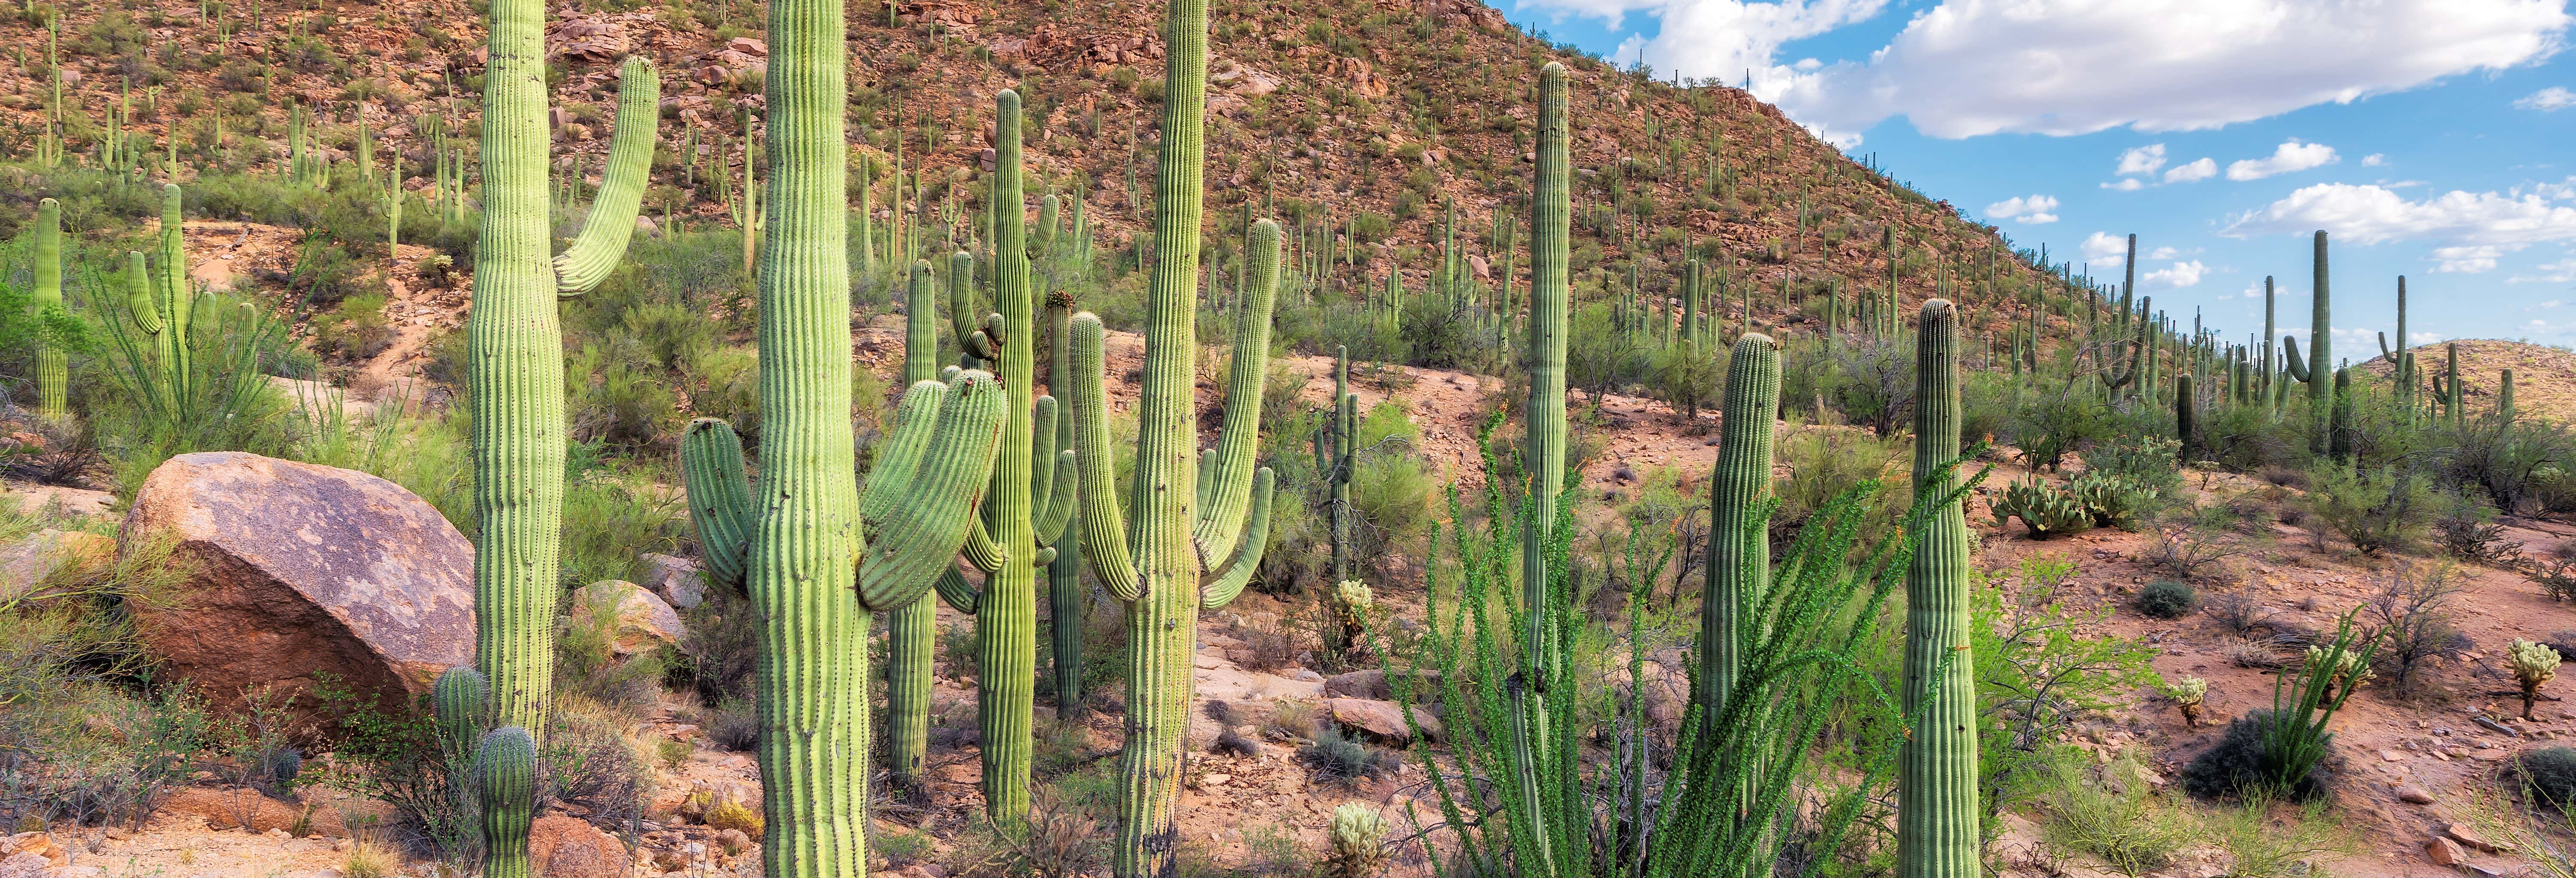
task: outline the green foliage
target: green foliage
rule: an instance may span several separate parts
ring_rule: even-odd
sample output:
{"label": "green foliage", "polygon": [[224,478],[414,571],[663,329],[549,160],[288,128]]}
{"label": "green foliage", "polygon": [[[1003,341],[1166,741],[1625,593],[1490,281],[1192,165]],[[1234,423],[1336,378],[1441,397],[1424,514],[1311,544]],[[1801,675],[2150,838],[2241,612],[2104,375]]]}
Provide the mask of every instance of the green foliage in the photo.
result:
{"label": "green foliage", "polygon": [[2049,484],[2036,475],[2011,483],[1990,508],[1998,527],[2014,517],[2020,518],[2034,539],[2045,539],[2087,531],[2094,526],[2095,518],[2076,497]]}
{"label": "green foliage", "polygon": [[2084,450],[2086,473],[2120,477],[2134,488],[2147,492],[2148,496],[2170,495],[2182,486],[2178,454],[2181,441],[2144,433],[2130,433],[2105,441],[2099,441]]}
{"label": "green foliage", "polygon": [[2553,808],[2568,809],[2576,800],[2576,748],[2553,746],[2527,751],[2515,761],[2515,766],[2525,787],[2535,799]]}
{"label": "green foliage", "polygon": [[2143,587],[2132,600],[2132,604],[2139,612],[2154,618],[2168,620],[2179,619],[2191,613],[2198,605],[2198,593],[2188,584],[2172,580],[2156,580]]}
{"label": "green foliage", "polygon": [[[1848,430],[1825,428],[1792,429],[1781,441],[1777,457],[1790,473],[1774,488],[1780,502],[1772,518],[1775,545],[1786,545],[1789,536],[1836,500],[1866,482],[1885,479],[1905,444],[1901,439],[1882,439]],[[1897,514],[1890,509],[1907,494],[1899,487],[1887,489],[1898,493],[1885,504],[1871,504],[1863,511],[1870,516],[1867,533],[1885,532],[1880,527],[1893,524]]]}
{"label": "green foliage", "polygon": [[2311,647],[2310,660],[2276,677],[2272,708],[2252,711],[2231,722],[2219,741],[2187,764],[2179,779],[2185,791],[2204,799],[2256,795],[2308,799],[2324,791],[2313,772],[2326,755],[2333,736],[2325,727],[2353,693],[2380,646],[2380,637],[2354,630],[2354,613],[2345,613],[2333,638],[2324,647]]}
{"label": "green foliage", "polygon": [[2159,490],[2141,484],[2131,476],[2095,470],[2089,470],[2069,482],[2066,494],[2093,519],[2095,525],[2129,531],[2135,531],[2142,517],[2152,513],[2159,498]]}
{"label": "green foliage", "polygon": [[2320,545],[2325,529],[2341,535],[2364,554],[2377,554],[2386,550],[2405,551],[2420,544],[2428,532],[2437,504],[2428,477],[2392,467],[2367,469],[2348,464],[2325,463],[2312,471],[2305,506],[2325,527],[2318,530]]}
{"label": "green foliage", "polygon": [[[2127,637],[2087,635],[2110,620],[2111,607],[2081,611],[2055,599],[2056,586],[2075,576],[2073,564],[2028,561],[2013,580],[1997,579],[1975,593],[1971,622],[1979,707],[1979,783],[1986,799],[1988,823],[2017,802],[2037,794],[2052,775],[2048,764],[2067,755],[2064,741],[2076,720],[2125,707],[2134,691],[2162,682],[2150,665],[2157,648]],[[1876,672],[1884,677],[1896,673],[1892,654]]]}
{"label": "green foliage", "polygon": [[[243,451],[283,457],[291,441],[290,425],[280,416],[290,403],[267,379],[293,348],[284,327],[250,303],[209,296],[193,310],[193,327],[184,337],[190,352],[183,372],[164,381],[160,354],[151,338],[114,308],[100,313],[110,344],[99,364],[118,393],[92,405],[102,446],[122,488],[129,493],[158,465],[175,455],[206,451]],[[84,270],[93,302],[106,296],[105,277]]]}
{"label": "green foliage", "polygon": [[2053,791],[2040,803],[2045,815],[2043,838],[2051,847],[2096,857],[2117,873],[2137,877],[2170,865],[2196,838],[2188,815],[2170,812],[2155,803],[2133,763],[2123,760],[2095,768],[2062,758],[2048,766],[2055,774]]}
{"label": "green foliage", "polygon": [[1356,462],[1350,489],[1350,501],[1364,527],[1357,531],[1356,558],[1376,557],[1385,552],[1418,545],[1431,523],[1430,512],[1439,478],[1438,469],[1418,452],[1419,431],[1400,404],[1389,400],[1371,408],[1358,426]]}

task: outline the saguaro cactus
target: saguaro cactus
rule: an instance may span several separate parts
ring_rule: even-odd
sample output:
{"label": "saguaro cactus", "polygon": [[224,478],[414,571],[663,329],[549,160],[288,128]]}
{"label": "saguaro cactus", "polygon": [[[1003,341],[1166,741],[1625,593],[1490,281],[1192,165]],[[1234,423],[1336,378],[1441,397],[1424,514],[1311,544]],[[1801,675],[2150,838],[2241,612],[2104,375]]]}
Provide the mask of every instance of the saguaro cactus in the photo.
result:
{"label": "saguaro cactus", "polygon": [[[1908,572],[1904,708],[1915,724],[1899,758],[1898,874],[1904,878],[1974,878],[1980,874],[1977,705],[1971,646],[1971,575],[1968,537],[1961,500],[1954,497],[1935,509],[1913,553]],[[1956,492],[1960,422],[1960,390],[1954,361],[1959,315],[1949,301],[1928,300],[1919,314],[1915,427],[1914,488],[1917,497]]]}
{"label": "saguaro cactus", "polygon": [[2193,376],[2189,371],[2176,375],[2176,396],[2174,402],[2176,437],[2180,445],[2179,451],[2181,459],[2187,461],[2196,459],[2198,450],[2198,432],[2196,428],[2196,419],[2198,404],[2195,392]]}
{"label": "saguaro cactus", "polygon": [[2314,427],[2311,444],[2313,452],[2323,454],[2329,451],[2334,391],[2329,379],[2334,367],[2330,354],[2330,307],[2327,233],[2320,229],[2314,235],[2312,322],[2309,353],[2303,361],[2294,339],[2285,338],[2285,367],[2293,378],[2307,384],[2312,408],[2311,416]]}
{"label": "saguaro cactus", "polygon": [[[47,311],[65,307],[62,293],[60,205],[56,199],[46,198],[39,201],[34,238],[34,303],[40,317]],[[68,413],[68,357],[66,352],[48,343],[38,351],[37,373],[40,411],[47,418],[62,418]]]}
{"label": "saguaro cactus", "polygon": [[1121,761],[1122,791],[1113,869],[1122,878],[1170,875],[1177,869],[1174,818],[1194,682],[1192,660],[1197,613],[1230,603],[1256,570],[1267,542],[1272,475],[1266,467],[1255,471],[1256,437],[1278,272],[1280,230],[1266,219],[1252,228],[1250,295],[1238,311],[1223,427],[1210,459],[1199,460],[1194,393],[1196,351],[1195,317],[1202,218],[1207,14],[1206,0],[1170,0],[1163,32],[1169,42],[1154,218],[1156,260],[1148,290],[1144,384],[1138,403],[1138,437],[1128,511],[1110,497],[1115,478],[1107,428],[1101,322],[1088,312],[1071,317],[1071,396],[1082,493],[1082,549],[1097,580],[1126,606],[1130,633],[1126,738]]}
{"label": "saguaro cactus", "polygon": [[1702,608],[1697,701],[1705,721],[1704,734],[1714,737],[1728,732],[1713,727],[1737,682],[1741,648],[1749,634],[1740,630],[1743,620],[1755,613],[1769,588],[1769,546],[1764,505],[1771,493],[1775,414],[1779,400],[1781,371],[1778,346],[1766,335],[1747,333],[1737,342],[1729,361],[1719,448],[1711,479],[1711,531]]}
{"label": "saguaro cactus", "polygon": [[[917,790],[926,757],[930,692],[937,633],[935,599],[926,594],[888,613],[888,657],[886,675],[888,692],[887,745],[890,778],[899,790]],[[907,386],[935,379],[940,370],[936,339],[937,316],[930,263],[916,260],[910,271],[906,315],[906,356],[902,373]]]}
{"label": "saguaro cactus", "polygon": [[[1083,618],[1090,593],[1081,578],[1083,560],[1080,548],[1080,512],[1073,493],[1079,486],[1068,480],[1063,488],[1070,511],[1063,525],[1049,539],[1056,556],[1047,565],[1050,608],[1050,641],[1054,692],[1059,719],[1079,717],[1085,708],[1082,681]],[[1047,295],[1050,355],[1049,381],[1053,384],[1067,383],[1072,372],[1070,340],[1074,300],[1068,292],[1058,291]],[[1052,445],[1059,453],[1071,449],[1074,424],[1069,413],[1059,413]],[[1056,469],[1073,480],[1076,468],[1060,460]],[[1076,199],[1076,215],[1081,202]]]}
{"label": "saguaro cactus", "polygon": [[[965,557],[988,575],[981,591],[974,591],[958,575],[941,576],[938,591],[944,600],[977,618],[982,777],[987,813],[998,820],[1017,820],[1027,812],[1036,674],[1036,570],[1053,561],[1053,548],[1075,504],[1074,471],[1057,466],[1061,451],[1057,401],[1034,392],[1036,327],[1023,204],[1020,97],[1007,89],[996,95],[995,145],[997,170],[991,176],[993,287],[998,313],[986,314],[980,330],[964,332],[971,317],[971,291],[951,286],[952,312],[969,355],[994,362],[994,373],[1008,393],[1008,420],[1002,430],[980,524],[969,525]],[[964,253],[952,258],[952,267],[966,266]]]}
{"label": "saguaro cactus", "polygon": [[480,799],[480,827],[484,844],[484,875],[488,878],[528,878],[531,873],[529,853],[529,831],[532,825],[535,795],[535,744],[529,732],[516,726],[505,726],[485,733],[476,751],[475,773]]}
{"label": "saguaro cactus", "polygon": [[467,332],[476,503],[481,525],[476,537],[477,663],[493,687],[495,721],[543,736],[551,687],[566,446],[564,357],[557,315],[558,297],[581,294],[597,284],[622,254],[633,226],[658,114],[658,83],[649,64],[633,58],[621,70],[619,114],[607,179],[577,241],[560,257],[553,255],[542,0],[492,0],[483,112],[481,224]]}
{"label": "saguaro cactus", "polygon": [[1356,397],[1348,391],[1349,360],[1346,347],[1337,346],[1334,392],[1325,415],[1329,422],[1318,430],[1314,439],[1317,469],[1325,483],[1329,486],[1327,516],[1328,531],[1332,546],[1331,580],[1336,583],[1349,580],[1350,505],[1349,492],[1355,464]]}

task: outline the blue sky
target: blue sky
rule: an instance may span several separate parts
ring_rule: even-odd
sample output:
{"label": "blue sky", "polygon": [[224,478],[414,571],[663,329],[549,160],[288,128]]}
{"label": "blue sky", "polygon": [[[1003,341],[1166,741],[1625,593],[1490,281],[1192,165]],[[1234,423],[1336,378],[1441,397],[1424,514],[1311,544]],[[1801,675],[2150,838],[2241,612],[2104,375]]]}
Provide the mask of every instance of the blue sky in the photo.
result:
{"label": "blue sky", "polygon": [[2308,327],[2311,231],[2330,232],[2337,357],[2376,353],[2375,331],[2394,331],[2396,276],[2408,277],[2410,334],[2418,344],[2450,338],[2509,338],[2576,346],[2576,54],[2564,51],[2576,28],[2567,0],[1495,0],[1515,23],[1625,63],[1644,62],[1666,77],[1752,80],[1754,93],[1854,155],[1873,153],[1895,176],[2004,230],[2017,244],[2087,261],[2096,276],[2117,280],[2122,236],[2140,235],[2140,292],[2186,324],[2197,307],[2232,340],[2260,331],[2263,277],[2275,277],[2284,332]]}

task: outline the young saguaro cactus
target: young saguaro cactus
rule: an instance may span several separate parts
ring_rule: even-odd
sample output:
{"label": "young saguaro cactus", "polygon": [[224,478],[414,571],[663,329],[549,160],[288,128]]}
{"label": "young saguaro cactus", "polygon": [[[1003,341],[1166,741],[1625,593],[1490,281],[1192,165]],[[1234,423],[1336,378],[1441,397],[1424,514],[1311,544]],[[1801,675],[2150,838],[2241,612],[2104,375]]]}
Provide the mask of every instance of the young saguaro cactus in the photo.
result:
{"label": "young saguaro cactus", "polygon": [[525,729],[507,725],[484,734],[475,751],[475,774],[480,800],[480,826],[484,847],[484,875],[488,878],[530,878],[529,834],[535,808],[535,742]]}
{"label": "young saguaro cactus", "polygon": [[[1915,723],[1899,757],[1898,874],[1904,878],[1974,878],[1980,874],[1977,703],[1971,646],[1972,573],[1962,499],[1943,502],[1933,513],[1913,553],[1908,569],[1904,709]],[[1915,427],[1914,488],[1916,495],[1956,492],[1960,436],[1960,388],[1954,359],[1960,314],[1947,300],[1928,300],[1919,314]]]}
{"label": "young saguaro cactus", "polygon": [[[994,238],[993,288],[997,312],[985,315],[981,329],[960,338],[969,355],[993,362],[995,375],[1008,394],[1008,421],[1003,427],[980,522],[968,526],[965,557],[988,576],[980,592],[953,573],[939,577],[938,593],[954,607],[977,618],[982,781],[987,813],[997,820],[1020,820],[1028,810],[1036,680],[1036,571],[1054,561],[1054,546],[1075,505],[1074,469],[1057,466],[1062,450],[1056,399],[1035,393],[1035,306],[1024,218],[1020,98],[1006,89],[996,95],[995,143],[996,170],[991,176]],[[952,317],[963,331],[971,315],[971,294],[952,282]]]}
{"label": "young saguaro cactus", "polygon": [[1082,506],[1082,549],[1096,578],[1127,608],[1130,635],[1127,733],[1121,760],[1122,791],[1113,869],[1122,878],[1175,873],[1178,835],[1173,825],[1194,683],[1192,660],[1198,611],[1229,604],[1258,568],[1267,540],[1273,475],[1266,467],[1255,470],[1256,438],[1279,268],[1280,229],[1268,219],[1255,224],[1251,236],[1251,285],[1238,311],[1222,432],[1202,468],[1194,407],[1197,344],[1195,320],[1204,196],[1204,145],[1208,12],[1206,0],[1170,0],[1163,32],[1169,41],[1154,218],[1156,260],[1148,290],[1144,384],[1140,395],[1132,494],[1124,511],[1110,495],[1116,482],[1107,425],[1102,324],[1094,314],[1071,317],[1071,394]]}
{"label": "young saguaro cactus", "polygon": [[564,364],[557,300],[595,287],[621,257],[632,231],[658,119],[658,82],[649,62],[630,58],[620,71],[619,105],[606,180],[578,239],[564,255],[553,255],[542,1],[492,0],[483,111],[481,223],[467,331],[476,505],[481,525],[476,537],[477,663],[494,688],[495,720],[542,736],[550,697],[567,445]]}
{"label": "young saguaro cactus", "polygon": [[1331,550],[1331,579],[1337,583],[1349,580],[1350,503],[1349,492],[1355,466],[1356,397],[1348,391],[1349,358],[1346,347],[1337,346],[1334,392],[1326,413],[1329,422],[1317,430],[1314,440],[1317,470],[1329,488],[1327,519]]}
{"label": "young saguaro cactus", "polygon": [[[59,202],[51,197],[39,201],[34,238],[34,304],[41,318],[48,311],[63,308],[61,261],[61,216]],[[39,410],[46,418],[61,418],[68,414],[68,353],[49,343],[38,351],[37,375],[39,392]]]}
{"label": "young saguaro cactus", "polygon": [[1697,701],[1710,738],[1729,732],[1713,727],[1738,682],[1741,646],[1759,633],[1741,631],[1742,621],[1756,612],[1768,590],[1770,567],[1766,501],[1771,495],[1775,413],[1778,409],[1781,375],[1779,347],[1766,335],[1748,333],[1738,340],[1729,361],[1719,448],[1711,478],[1711,539],[1702,604]]}

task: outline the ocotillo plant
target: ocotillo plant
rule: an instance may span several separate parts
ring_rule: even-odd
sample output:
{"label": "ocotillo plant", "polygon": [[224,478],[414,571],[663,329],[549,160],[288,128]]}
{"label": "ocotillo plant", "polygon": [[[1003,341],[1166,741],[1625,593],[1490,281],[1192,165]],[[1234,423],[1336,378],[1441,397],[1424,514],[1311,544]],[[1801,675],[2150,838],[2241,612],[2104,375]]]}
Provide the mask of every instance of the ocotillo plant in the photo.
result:
{"label": "ocotillo plant", "polygon": [[979,723],[982,735],[982,788],[988,814],[996,820],[1017,821],[1028,811],[1036,668],[1036,570],[1053,562],[1053,548],[1075,504],[1074,471],[1058,467],[1057,403],[1033,390],[1036,326],[1023,209],[1020,99],[1014,91],[996,94],[996,170],[991,176],[993,283],[997,312],[985,315],[982,329],[963,335],[971,310],[971,293],[952,281],[952,319],[959,321],[962,345],[977,358],[994,361],[994,374],[1008,393],[1008,420],[1002,431],[980,522],[969,527],[965,556],[988,576],[978,592],[953,573],[940,578],[938,593],[961,612],[976,615],[979,652]]}
{"label": "ocotillo plant", "polygon": [[1170,0],[1163,32],[1169,41],[1154,215],[1155,264],[1148,288],[1144,383],[1137,406],[1138,428],[1130,509],[1121,510],[1108,488],[1116,484],[1107,428],[1101,322],[1088,312],[1072,317],[1071,391],[1080,484],[1094,487],[1082,493],[1082,548],[1096,579],[1127,607],[1130,636],[1127,733],[1121,761],[1122,791],[1113,869],[1122,878],[1167,875],[1177,869],[1174,818],[1194,681],[1191,658],[1199,609],[1222,607],[1237,595],[1258,566],[1266,545],[1272,477],[1267,467],[1255,471],[1256,438],[1279,262],[1279,227],[1266,219],[1254,226],[1250,296],[1238,311],[1222,432],[1204,468],[1198,458],[1194,385],[1197,348],[1195,319],[1204,188],[1203,165],[1208,21],[1206,0]]}
{"label": "ocotillo plant", "polygon": [[631,58],[621,70],[619,111],[611,151],[610,175],[577,240],[562,256],[553,255],[542,0],[493,0],[483,112],[481,222],[467,328],[476,507],[481,525],[476,537],[477,663],[494,688],[495,721],[542,737],[550,700],[566,453],[564,356],[557,313],[559,297],[580,294],[597,285],[622,256],[632,231],[658,113],[658,83],[649,63]]}
{"label": "ocotillo plant", "polygon": [[[34,303],[41,319],[65,307],[62,292],[60,206],[56,199],[46,198],[39,202],[34,235]],[[47,418],[62,418],[68,413],[68,353],[49,341],[38,352],[39,411]]]}
{"label": "ocotillo plant", "polygon": [[[1899,760],[1898,874],[1907,878],[1973,878],[1980,874],[1980,807],[1978,781],[1978,708],[1971,648],[1972,573],[1962,499],[1949,499],[1933,512],[1910,561],[1907,579],[1905,712],[1914,724]],[[1918,326],[1914,475],[1916,496],[1943,496],[1956,491],[1955,465],[1960,453],[1960,390],[1954,358],[1960,315],[1948,301],[1934,299],[1923,305]]]}

